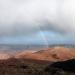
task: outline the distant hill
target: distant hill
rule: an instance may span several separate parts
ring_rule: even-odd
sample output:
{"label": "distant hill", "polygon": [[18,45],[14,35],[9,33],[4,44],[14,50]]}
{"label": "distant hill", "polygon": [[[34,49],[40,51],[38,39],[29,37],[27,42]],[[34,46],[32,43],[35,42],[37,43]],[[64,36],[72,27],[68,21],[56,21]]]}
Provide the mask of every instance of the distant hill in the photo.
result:
{"label": "distant hill", "polygon": [[12,52],[12,50],[16,51],[23,50],[30,50],[28,49],[32,50],[35,49],[33,50],[37,50],[50,47],[50,48],[53,47],[59,46],[60,47],[64,47],[71,48],[75,48],[75,44],[49,44],[48,46],[39,44],[34,44],[36,45],[32,44],[28,45],[22,44],[0,44],[0,50],[11,50]]}
{"label": "distant hill", "polygon": [[69,48],[61,46],[56,46],[54,47],[46,48],[35,50],[37,49],[33,50],[35,49],[31,50],[30,49],[28,50],[29,49],[25,50],[20,51],[22,50],[16,52],[12,52],[12,50],[9,51],[8,49],[8,51],[4,50],[0,50],[0,59],[4,58],[2,59],[6,58],[5,59],[9,57],[9,58],[13,57],[18,59],[19,58],[30,59],[41,60],[52,61],[56,62],[54,61],[61,61],[71,59],[75,59],[75,48]]}
{"label": "distant hill", "polygon": [[15,55],[16,58],[25,58],[28,59],[26,58],[31,59],[44,60],[51,61],[58,61],[70,59],[74,59],[75,57],[75,49],[73,48],[59,47],[51,47],[53,48],[48,48],[41,50],[33,52],[27,52],[27,54],[24,50],[24,52],[20,52]]}

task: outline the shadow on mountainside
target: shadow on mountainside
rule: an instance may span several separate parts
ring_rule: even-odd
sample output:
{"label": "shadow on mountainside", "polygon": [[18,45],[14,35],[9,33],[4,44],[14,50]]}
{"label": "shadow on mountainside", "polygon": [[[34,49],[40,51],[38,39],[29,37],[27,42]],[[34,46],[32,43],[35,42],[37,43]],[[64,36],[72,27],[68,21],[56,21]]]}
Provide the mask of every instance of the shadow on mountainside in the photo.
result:
{"label": "shadow on mountainside", "polygon": [[60,72],[64,72],[62,71],[70,73],[75,73],[75,59],[71,59],[71,60],[62,61],[53,63],[49,65],[47,65],[49,66],[45,68],[45,72],[51,72],[49,73],[53,72],[52,73]]}

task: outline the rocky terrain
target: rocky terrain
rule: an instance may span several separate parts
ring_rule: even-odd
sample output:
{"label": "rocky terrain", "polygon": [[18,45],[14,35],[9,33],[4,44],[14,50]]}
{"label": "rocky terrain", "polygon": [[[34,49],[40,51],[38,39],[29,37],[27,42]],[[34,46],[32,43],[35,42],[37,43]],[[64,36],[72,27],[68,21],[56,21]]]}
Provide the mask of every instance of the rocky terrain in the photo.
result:
{"label": "rocky terrain", "polygon": [[21,51],[13,53],[7,52],[2,52],[1,50],[0,55],[0,75],[75,75],[75,52],[74,48],[58,47],[50,47],[52,48],[48,48],[36,51],[37,50],[29,50]]}
{"label": "rocky terrain", "polygon": [[56,46],[58,47],[53,47],[40,50],[35,51],[37,50],[27,50],[19,51],[12,53],[14,52],[9,53],[11,52],[1,52],[0,50],[0,57],[1,61],[3,59],[8,59],[14,57],[12,58],[16,58],[19,59],[17,58],[30,59],[41,60],[54,61],[60,61],[70,59],[74,59],[75,57],[75,49],[73,48],[60,47]]}
{"label": "rocky terrain", "polygon": [[54,47],[50,48],[37,51],[29,51],[25,52],[27,51],[20,52],[15,55],[15,58],[23,58],[32,59],[41,60],[54,61],[60,61],[70,59],[74,59],[75,57],[75,50],[71,48],[61,47]]}

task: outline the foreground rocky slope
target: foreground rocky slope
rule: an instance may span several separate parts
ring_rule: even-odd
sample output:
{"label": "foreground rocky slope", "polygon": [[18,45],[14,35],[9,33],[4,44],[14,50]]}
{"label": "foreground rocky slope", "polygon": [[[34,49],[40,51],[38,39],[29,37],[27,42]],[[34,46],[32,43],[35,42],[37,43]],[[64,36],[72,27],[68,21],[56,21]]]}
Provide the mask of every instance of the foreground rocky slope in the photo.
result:
{"label": "foreground rocky slope", "polygon": [[50,72],[51,72],[52,69],[50,68],[54,68],[57,72],[58,69],[58,71],[62,71],[62,70],[67,72],[71,72],[75,73],[75,59],[70,59],[72,60],[62,61],[53,63],[49,65],[47,65],[49,66],[45,68],[45,71]]}
{"label": "foreground rocky slope", "polygon": [[58,62],[52,62],[48,61],[50,62],[47,61],[33,60],[21,59],[23,58],[19,59],[21,58],[18,59],[12,58],[10,59],[4,60],[0,60],[0,75],[75,75],[75,64],[71,64],[74,63],[75,63],[75,59],[71,60],[64,61]]}

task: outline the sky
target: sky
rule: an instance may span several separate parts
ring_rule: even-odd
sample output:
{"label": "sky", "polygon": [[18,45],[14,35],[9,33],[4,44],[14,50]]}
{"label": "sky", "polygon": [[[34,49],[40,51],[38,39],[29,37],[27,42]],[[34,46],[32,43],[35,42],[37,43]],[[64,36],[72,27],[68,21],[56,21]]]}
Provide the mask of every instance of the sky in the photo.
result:
{"label": "sky", "polygon": [[53,44],[75,44],[75,0],[0,0],[0,44],[42,44],[46,45]]}

